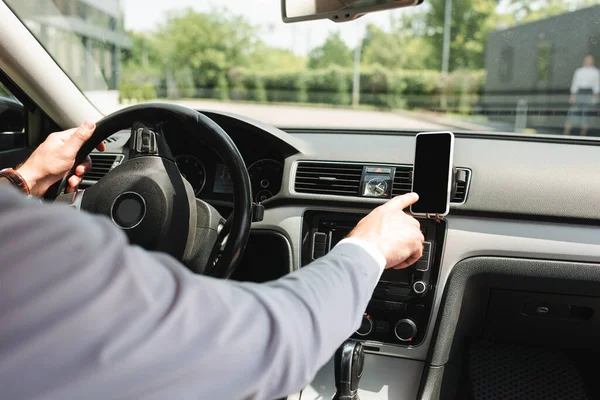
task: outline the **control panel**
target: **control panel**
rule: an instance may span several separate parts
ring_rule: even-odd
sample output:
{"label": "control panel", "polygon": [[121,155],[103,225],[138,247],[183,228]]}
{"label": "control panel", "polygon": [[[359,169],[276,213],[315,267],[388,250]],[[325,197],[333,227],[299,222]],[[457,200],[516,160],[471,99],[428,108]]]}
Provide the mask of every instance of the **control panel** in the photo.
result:
{"label": "control panel", "polygon": [[[421,343],[425,335],[432,307],[434,290],[438,273],[445,227],[445,222],[425,219],[419,221],[425,238],[422,257],[412,265],[403,269],[387,269],[383,273],[365,312],[360,326],[353,336],[355,338],[405,346],[415,346]],[[313,211],[305,211],[303,223],[303,237],[302,264],[304,265],[325,255],[342,239],[347,235],[364,215]]]}

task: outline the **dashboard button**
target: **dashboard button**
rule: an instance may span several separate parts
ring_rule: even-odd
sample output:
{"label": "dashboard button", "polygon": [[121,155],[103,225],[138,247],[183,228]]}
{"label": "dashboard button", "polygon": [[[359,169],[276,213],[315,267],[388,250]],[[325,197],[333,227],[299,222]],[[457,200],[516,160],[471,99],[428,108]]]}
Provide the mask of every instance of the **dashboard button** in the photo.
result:
{"label": "dashboard button", "polygon": [[426,242],[423,243],[423,254],[429,254],[429,253],[431,249],[431,242],[426,241]]}
{"label": "dashboard button", "polygon": [[426,260],[418,260],[414,265],[416,270],[418,271],[425,272],[429,270],[429,262]]}
{"label": "dashboard button", "polygon": [[423,295],[427,292],[428,288],[428,284],[422,281],[415,281],[413,285],[413,292],[419,295]]}
{"label": "dashboard button", "polygon": [[322,232],[313,232],[313,241],[312,256],[314,260],[325,255],[326,253],[327,239],[327,235]]}
{"label": "dashboard button", "polygon": [[410,319],[402,319],[397,322],[394,328],[394,334],[400,341],[405,342],[410,342],[416,336],[417,332],[417,327],[414,321]]}
{"label": "dashboard button", "polygon": [[373,330],[373,323],[370,316],[368,314],[363,316],[360,327],[356,330],[356,334],[360,336],[366,336],[370,334]]}

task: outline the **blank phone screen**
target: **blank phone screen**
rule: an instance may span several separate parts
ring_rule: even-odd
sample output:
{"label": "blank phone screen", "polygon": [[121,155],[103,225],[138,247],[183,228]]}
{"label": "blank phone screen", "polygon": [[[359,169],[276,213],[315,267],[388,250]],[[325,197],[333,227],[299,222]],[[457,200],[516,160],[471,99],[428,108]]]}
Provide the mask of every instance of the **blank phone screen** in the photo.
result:
{"label": "blank phone screen", "polygon": [[447,210],[449,182],[449,168],[452,168],[450,159],[451,153],[452,136],[447,133],[441,133],[439,134],[424,134],[417,136],[415,154],[415,159],[413,173],[413,191],[419,195],[419,200],[411,206],[412,212],[426,214],[444,214]]}

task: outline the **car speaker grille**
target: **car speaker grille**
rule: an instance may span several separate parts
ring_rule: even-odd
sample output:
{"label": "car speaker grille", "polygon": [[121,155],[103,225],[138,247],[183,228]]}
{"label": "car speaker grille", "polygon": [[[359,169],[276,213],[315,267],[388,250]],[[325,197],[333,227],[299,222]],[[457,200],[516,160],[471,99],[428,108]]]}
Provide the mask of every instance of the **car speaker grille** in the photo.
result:
{"label": "car speaker grille", "polygon": [[83,181],[79,188],[84,189],[94,184],[107,174],[110,170],[119,165],[123,160],[124,156],[120,154],[91,153],[90,157],[92,161],[92,169],[83,176]]}
{"label": "car speaker grille", "polygon": [[300,193],[323,194],[343,196],[358,196],[362,174],[363,166],[358,164],[307,162],[300,162],[297,167],[295,183],[295,191]]}

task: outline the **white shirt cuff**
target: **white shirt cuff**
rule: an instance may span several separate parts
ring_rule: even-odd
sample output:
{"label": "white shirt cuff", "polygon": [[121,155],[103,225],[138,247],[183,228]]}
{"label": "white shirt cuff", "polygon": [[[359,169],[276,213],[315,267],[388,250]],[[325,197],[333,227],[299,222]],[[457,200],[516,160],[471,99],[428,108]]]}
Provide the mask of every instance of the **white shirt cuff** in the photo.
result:
{"label": "white shirt cuff", "polygon": [[387,262],[385,258],[379,249],[373,244],[361,239],[355,238],[346,238],[337,243],[336,247],[343,244],[352,244],[356,245],[360,247],[368,253],[377,263],[380,269],[380,272],[384,272],[383,271]]}

